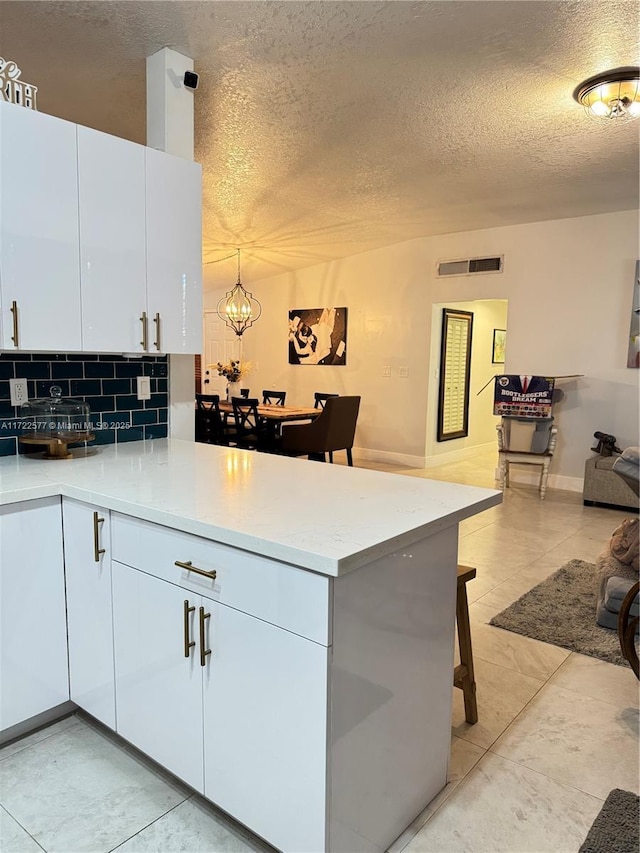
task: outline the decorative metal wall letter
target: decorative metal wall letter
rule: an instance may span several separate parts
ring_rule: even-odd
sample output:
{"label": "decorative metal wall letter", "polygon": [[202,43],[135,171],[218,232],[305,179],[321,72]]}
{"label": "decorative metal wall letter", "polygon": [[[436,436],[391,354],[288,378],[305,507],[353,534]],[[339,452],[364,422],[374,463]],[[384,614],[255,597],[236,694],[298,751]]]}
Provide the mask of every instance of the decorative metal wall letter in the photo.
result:
{"label": "decorative metal wall letter", "polygon": [[443,314],[442,337],[440,367],[437,437],[438,442],[464,437],[468,434],[470,371],[473,313],[445,308]]}
{"label": "decorative metal wall letter", "polygon": [[7,102],[16,104],[33,110],[37,110],[36,101],[38,87],[34,85],[20,80],[21,72],[15,61],[5,60],[0,56],[0,100]]}

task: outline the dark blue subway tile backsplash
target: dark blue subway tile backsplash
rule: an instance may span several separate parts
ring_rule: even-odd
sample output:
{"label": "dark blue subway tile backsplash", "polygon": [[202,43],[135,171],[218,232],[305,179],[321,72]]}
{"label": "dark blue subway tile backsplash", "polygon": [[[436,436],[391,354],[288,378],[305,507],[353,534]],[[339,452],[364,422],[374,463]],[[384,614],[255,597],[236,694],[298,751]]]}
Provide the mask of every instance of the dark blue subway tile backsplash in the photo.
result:
{"label": "dark blue subway tile backsplash", "polygon": [[[113,378],[116,373],[116,367],[120,367],[121,365],[116,366],[114,362],[102,362],[97,361],[93,362],[85,362],[85,379],[100,378]],[[133,371],[126,375],[134,376],[139,375],[140,366],[131,363],[126,365]]]}
{"label": "dark blue subway tile backsplash", "polygon": [[[94,426],[95,444],[108,444],[168,437],[168,360],[166,356],[146,356],[142,358],[129,358],[113,355],[30,354],[22,353],[0,353],[0,456],[34,451],[34,447],[18,444],[20,410],[10,405],[9,378],[24,378],[28,380],[28,397],[49,397],[52,384],[60,386],[63,395],[82,399],[89,405],[91,422]],[[152,398],[148,401],[138,401],[136,394],[136,377],[142,375],[151,377]]]}

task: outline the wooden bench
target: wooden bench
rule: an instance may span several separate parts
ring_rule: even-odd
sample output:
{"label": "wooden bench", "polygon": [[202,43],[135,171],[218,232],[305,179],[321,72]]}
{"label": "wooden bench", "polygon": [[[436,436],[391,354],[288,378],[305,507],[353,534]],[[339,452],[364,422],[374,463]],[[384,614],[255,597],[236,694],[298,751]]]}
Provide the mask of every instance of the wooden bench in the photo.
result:
{"label": "wooden bench", "polygon": [[456,615],[460,660],[460,664],[454,668],[453,685],[463,690],[466,721],[471,724],[477,723],[478,717],[476,695],[476,686],[474,674],[472,649],[466,583],[476,577],[476,568],[458,565],[457,570],[457,584]]}

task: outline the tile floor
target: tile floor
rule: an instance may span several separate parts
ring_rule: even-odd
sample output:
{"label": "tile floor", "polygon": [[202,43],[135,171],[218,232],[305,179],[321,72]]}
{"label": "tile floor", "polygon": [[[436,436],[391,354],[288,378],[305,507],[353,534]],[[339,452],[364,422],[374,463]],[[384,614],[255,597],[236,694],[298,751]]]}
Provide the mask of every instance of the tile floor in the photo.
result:
{"label": "tile floor", "polygon": [[[450,777],[448,785],[390,848],[390,853],[499,853],[576,853],[609,790],[618,787],[638,792],[638,683],[628,670],[489,626],[489,619],[572,557],[593,561],[625,512],[583,507],[579,494],[550,490],[542,503],[534,487],[515,484],[506,492],[504,503],[460,525],[460,561],[478,567],[478,577],[468,585],[480,721],[472,727],[465,723],[461,691],[454,690]],[[0,850],[4,853],[104,853],[116,850],[120,853],[266,853],[271,849],[90,720],[75,715],[0,750]],[[408,475],[493,487],[494,453],[424,472],[367,465]]]}

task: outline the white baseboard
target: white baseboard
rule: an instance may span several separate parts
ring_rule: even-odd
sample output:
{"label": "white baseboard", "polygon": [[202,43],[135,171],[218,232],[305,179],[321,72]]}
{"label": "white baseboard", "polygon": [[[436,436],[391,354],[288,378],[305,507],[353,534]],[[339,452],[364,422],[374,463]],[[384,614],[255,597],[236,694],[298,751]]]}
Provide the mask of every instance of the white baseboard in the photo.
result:
{"label": "white baseboard", "polygon": [[[437,467],[476,456],[480,453],[495,451],[497,456],[497,448],[495,442],[459,449],[428,458],[420,456],[360,447],[353,447],[353,453],[354,459],[385,463],[389,465],[405,466],[419,469],[423,468],[427,469]],[[510,470],[510,482],[538,486],[540,469],[536,465],[531,467],[511,465]],[[583,493],[583,478],[573,477],[551,473],[548,478],[548,488]],[[494,477],[498,481],[498,468],[496,467]]]}
{"label": "white baseboard", "polygon": [[497,455],[497,446],[495,441],[487,443],[458,449],[427,457],[425,467],[428,468],[438,467],[443,465],[473,457],[481,453],[487,452],[493,450]]}
{"label": "white baseboard", "polygon": [[359,447],[353,447],[353,453],[354,459],[359,459],[376,462],[382,462],[391,465],[405,466],[415,468],[425,468],[425,457],[413,455]]}
{"label": "white baseboard", "polygon": [[[582,493],[584,480],[579,477],[572,477],[550,473],[548,479],[548,488]],[[526,470],[524,465],[518,468],[512,465],[509,472],[510,482],[538,486],[540,479],[540,466],[529,466],[534,470]],[[499,473],[497,467],[495,470],[495,479],[499,480]]]}

